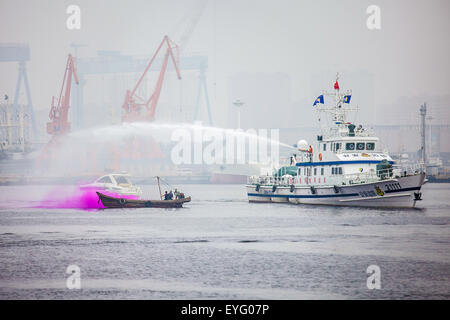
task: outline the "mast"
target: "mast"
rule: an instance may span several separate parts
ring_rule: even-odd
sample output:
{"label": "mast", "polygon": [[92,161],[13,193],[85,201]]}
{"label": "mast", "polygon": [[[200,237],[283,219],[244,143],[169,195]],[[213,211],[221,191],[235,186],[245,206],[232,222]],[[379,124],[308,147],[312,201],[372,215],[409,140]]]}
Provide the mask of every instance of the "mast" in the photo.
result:
{"label": "mast", "polygon": [[158,175],[157,177],[158,187],[159,189],[160,199],[163,200],[162,197],[162,195],[160,185],[160,179]]}
{"label": "mast", "polygon": [[[330,114],[332,123],[325,124],[327,129],[328,129],[328,133],[332,135],[338,134],[342,130],[347,130],[347,127],[350,123],[347,122],[346,117],[347,112],[359,110],[345,105],[350,103],[345,101],[345,97],[353,95],[351,90],[346,90],[345,92],[341,92],[338,80],[339,80],[339,73],[337,73],[333,92],[324,91],[323,95],[334,99],[334,105],[330,106],[324,105],[316,107],[318,112],[324,112]],[[323,127],[321,131],[325,131]],[[319,116],[319,122],[321,117]]]}
{"label": "mast", "polygon": [[426,126],[425,119],[427,111],[427,107],[425,102],[420,108],[421,124],[421,156],[423,164],[426,166],[427,159],[426,158]]}

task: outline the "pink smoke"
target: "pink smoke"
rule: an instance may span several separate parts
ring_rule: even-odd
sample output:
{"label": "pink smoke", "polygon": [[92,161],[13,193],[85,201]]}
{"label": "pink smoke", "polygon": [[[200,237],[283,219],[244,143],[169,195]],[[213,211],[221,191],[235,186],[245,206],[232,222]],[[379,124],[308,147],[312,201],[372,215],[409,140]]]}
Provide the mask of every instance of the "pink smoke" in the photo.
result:
{"label": "pink smoke", "polygon": [[122,195],[107,191],[101,188],[91,187],[85,187],[81,188],[80,186],[70,187],[61,186],[54,189],[46,195],[42,201],[35,207],[38,208],[60,208],[83,209],[87,210],[90,209],[100,209],[105,208],[97,196],[96,191],[97,191],[109,196],[128,199],[139,199],[139,196],[127,195]]}

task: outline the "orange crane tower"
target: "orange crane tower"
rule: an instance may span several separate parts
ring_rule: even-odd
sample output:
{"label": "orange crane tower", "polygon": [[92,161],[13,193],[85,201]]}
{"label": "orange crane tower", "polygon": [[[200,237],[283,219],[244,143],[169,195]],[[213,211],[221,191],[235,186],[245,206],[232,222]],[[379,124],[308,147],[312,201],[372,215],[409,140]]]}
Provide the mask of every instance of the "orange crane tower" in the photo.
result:
{"label": "orange crane tower", "polygon": [[[124,113],[122,117],[122,122],[145,121],[153,121],[157,105],[161,91],[164,78],[170,56],[175,68],[179,80],[181,77],[178,65],[178,54],[176,59],[173,51],[178,49],[177,45],[170,40],[168,36],[164,36],[163,40],[154,54],[132,91],[127,90],[124,103],[123,104]],[[146,75],[164,44],[166,44],[166,49],[164,57],[157,82],[153,93],[148,100],[138,97],[136,93]],[[146,110],[142,110],[144,106]]]}
{"label": "orange crane tower", "polygon": [[[73,57],[69,53],[67,61],[65,72],[62,84],[60,91],[59,97],[55,105],[55,96],[52,97],[52,103],[50,112],[49,117],[51,121],[47,123],[47,133],[52,135],[52,140],[59,136],[66,134],[70,131],[70,123],[68,120],[68,113],[70,105],[70,96],[71,92],[72,76],[77,84],[79,83],[75,65]],[[64,85],[65,87],[65,91],[63,96]]]}
{"label": "orange crane tower", "polygon": [[40,167],[42,159],[54,158],[57,146],[59,145],[61,137],[70,131],[70,123],[68,120],[68,113],[70,105],[70,99],[72,80],[73,77],[77,85],[79,83],[73,56],[69,54],[67,60],[64,76],[58,99],[56,100],[55,96],[52,97],[52,102],[49,117],[51,121],[47,123],[47,133],[51,135],[51,138],[42,151],[37,160],[38,167]]}

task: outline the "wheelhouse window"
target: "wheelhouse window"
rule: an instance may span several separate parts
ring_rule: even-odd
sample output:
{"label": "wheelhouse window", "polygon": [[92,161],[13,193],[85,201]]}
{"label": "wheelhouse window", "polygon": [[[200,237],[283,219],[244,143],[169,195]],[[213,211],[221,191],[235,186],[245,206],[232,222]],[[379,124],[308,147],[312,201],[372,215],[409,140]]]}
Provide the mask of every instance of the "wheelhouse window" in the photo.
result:
{"label": "wheelhouse window", "polygon": [[338,151],[340,149],[341,145],[341,143],[336,143],[336,151]]}
{"label": "wheelhouse window", "polygon": [[97,181],[100,183],[112,183],[112,182],[109,176],[106,176],[104,177]]}
{"label": "wheelhouse window", "polygon": [[355,148],[355,143],[346,143],[346,150],[354,150]]}
{"label": "wheelhouse window", "polygon": [[375,149],[375,143],[366,143],[366,150],[367,150],[371,151]]}
{"label": "wheelhouse window", "polygon": [[338,170],[338,174],[342,175],[343,171],[342,172],[342,167],[339,167]]}
{"label": "wheelhouse window", "polygon": [[326,144],[327,146],[326,142],[324,145],[323,143],[323,151],[326,151]]}
{"label": "wheelhouse window", "polygon": [[317,175],[317,168],[314,168],[314,175]]}
{"label": "wheelhouse window", "polygon": [[129,180],[124,176],[114,176],[114,178],[118,184],[130,184]]}
{"label": "wheelhouse window", "polygon": [[321,171],[321,175],[324,175],[324,168],[322,166]]}
{"label": "wheelhouse window", "polygon": [[365,143],[361,142],[358,142],[357,145],[357,150],[365,150]]}

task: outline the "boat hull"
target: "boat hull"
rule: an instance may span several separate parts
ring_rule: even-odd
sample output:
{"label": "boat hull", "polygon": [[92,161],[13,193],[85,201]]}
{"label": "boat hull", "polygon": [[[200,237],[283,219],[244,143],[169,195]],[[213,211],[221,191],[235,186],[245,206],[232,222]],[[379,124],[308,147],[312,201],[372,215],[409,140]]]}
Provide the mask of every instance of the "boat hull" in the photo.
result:
{"label": "boat hull", "polygon": [[120,198],[113,197],[105,195],[99,192],[96,192],[99,198],[105,208],[181,208],[184,203],[192,201],[190,197],[181,199],[169,200],[139,200]]}
{"label": "boat hull", "polygon": [[369,183],[337,186],[320,186],[306,185],[278,186],[274,189],[273,186],[265,186],[247,185],[248,198],[250,202],[287,202],[295,204],[313,204],[341,206],[381,207],[404,208],[413,208],[420,197],[420,190],[425,180],[425,174],[416,174],[418,175],[409,176]]}

